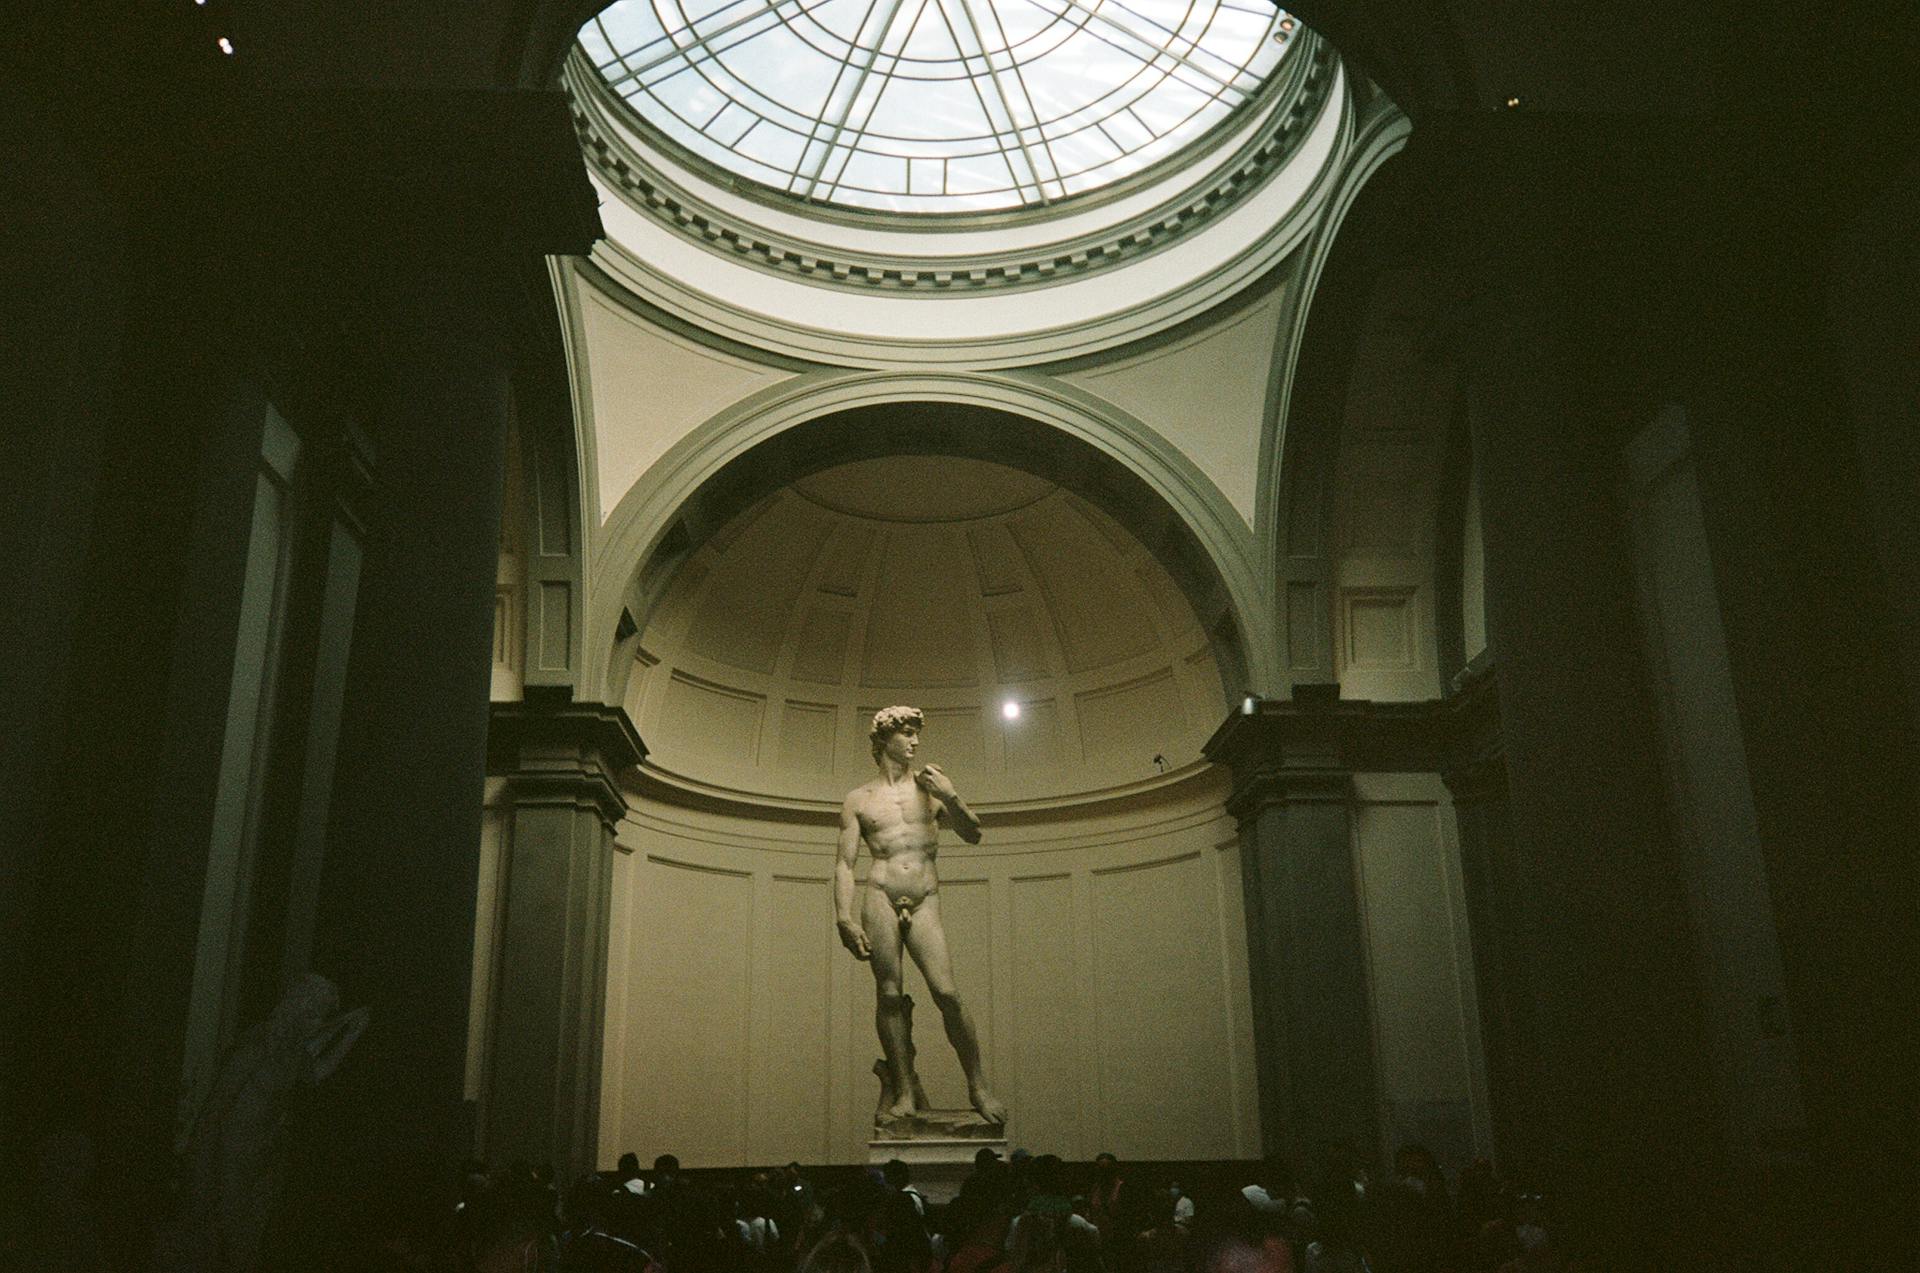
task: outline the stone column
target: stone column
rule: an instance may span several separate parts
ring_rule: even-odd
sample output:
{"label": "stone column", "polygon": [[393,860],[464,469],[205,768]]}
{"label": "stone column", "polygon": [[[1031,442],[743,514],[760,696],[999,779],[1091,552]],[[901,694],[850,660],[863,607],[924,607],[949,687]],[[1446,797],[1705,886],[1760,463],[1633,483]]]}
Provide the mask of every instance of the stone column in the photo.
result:
{"label": "stone column", "polygon": [[1797,180],[1750,202],[1736,243],[1785,242],[1778,251],[1714,252],[1722,267],[1699,325],[1715,337],[1690,367],[1684,398],[1734,700],[1780,958],[1782,1000],[1756,1006],[1752,1029],[1768,1049],[1791,1044],[1807,1121],[1807,1143],[1776,1142],[1773,1169],[1792,1191],[1786,1222],[1807,1250],[1834,1267],[1869,1267],[1913,1250],[1910,1174],[1916,1121],[1912,1011],[1920,873],[1914,869],[1920,810],[1920,692],[1920,523],[1913,496],[1920,469],[1911,295],[1915,275],[1913,170],[1876,181],[1880,191],[1830,224],[1807,218]]}
{"label": "stone column", "polygon": [[627,808],[616,777],[642,760],[645,748],[623,709],[613,705],[535,702],[494,704],[488,738],[489,772],[505,781],[506,816],[499,887],[502,894],[484,1085],[481,1151],[493,1161],[551,1162],[563,1180],[594,1170],[596,1160],[614,833]]}
{"label": "stone column", "polygon": [[377,332],[367,353],[378,360],[369,428],[377,461],[367,513],[368,536],[342,712],[329,830],[320,877],[310,967],[338,983],[345,1005],[369,1007],[371,1023],[338,1072],[316,1092],[313,1125],[300,1148],[311,1156],[312,1183],[287,1192],[293,1206],[330,1209],[307,1242],[355,1241],[392,1219],[392,1209],[419,1205],[473,1146],[472,1112],[463,1105],[472,947],[485,774],[495,575],[510,394],[506,307],[468,275],[451,268],[397,277],[366,299]]}
{"label": "stone column", "polygon": [[[1503,941],[1497,973],[1505,999],[1538,1016],[1537,1051],[1518,1053],[1529,1098],[1516,1109],[1535,1130],[1543,1186],[1564,1196],[1579,1238],[1631,1265],[1650,1251],[1676,1263],[1713,1240],[1708,1214],[1721,1187],[1721,1163],[1692,934],[1660,767],[1661,748],[1641,649],[1618,488],[1621,433],[1608,414],[1608,371],[1586,360],[1604,345],[1546,296],[1553,286],[1549,269],[1539,291],[1516,286],[1501,303],[1470,385],[1469,408],[1483,500],[1489,640],[1498,679],[1501,736],[1511,793],[1510,855],[1491,834],[1484,883],[1496,893],[1487,927]],[[1631,1251],[1621,1230],[1639,1230]]]}
{"label": "stone column", "polygon": [[1352,858],[1352,775],[1340,757],[1334,723],[1313,714],[1284,713],[1287,704],[1255,704],[1253,713],[1230,717],[1207,746],[1208,756],[1231,765],[1236,782],[1227,807],[1239,823],[1263,1146],[1311,1172],[1331,1163],[1375,1165],[1380,1139],[1364,935]]}

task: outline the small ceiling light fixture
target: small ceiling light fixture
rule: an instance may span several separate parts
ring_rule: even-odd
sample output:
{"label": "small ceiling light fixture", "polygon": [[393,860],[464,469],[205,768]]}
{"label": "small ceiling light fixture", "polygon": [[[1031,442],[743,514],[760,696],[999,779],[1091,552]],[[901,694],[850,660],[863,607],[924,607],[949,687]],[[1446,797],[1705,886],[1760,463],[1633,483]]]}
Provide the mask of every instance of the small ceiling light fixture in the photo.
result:
{"label": "small ceiling light fixture", "polygon": [[1248,694],[1243,699],[1241,706],[1242,715],[1251,716],[1256,713],[1259,700],[1253,694]]}
{"label": "small ceiling light fixture", "polygon": [[1516,109],[1520,107],[1522,100],[1518,95],[1508,96],[1505,102],[1506,107],[1510,109]]}
{"label": "small ceiling light fixture", "polygon": [[1018,719],[1021,713],[1021,705],[1017,700],[1009,699],[1002,704],[1002,712],[1003,718],[1010,721]]}
{"label": "small ceiling light fixture", "polygon": [[234,54],[235,49],[231,41],[226,37],[223,36],[218,38],[217,43],[222,53],[230,56]]}

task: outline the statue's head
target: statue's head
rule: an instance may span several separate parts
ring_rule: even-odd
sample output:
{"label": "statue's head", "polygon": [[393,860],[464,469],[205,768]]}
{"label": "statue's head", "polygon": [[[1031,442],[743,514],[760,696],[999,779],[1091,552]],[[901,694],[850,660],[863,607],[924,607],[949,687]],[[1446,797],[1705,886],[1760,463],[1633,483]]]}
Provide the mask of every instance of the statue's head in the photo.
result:
{"label": "statue's head", "polygon": [[[911,706],[897,705],[882,709],[874,715],[870,731],[870,742],[873,759],[878,764],[893,738],[898,735],[907,735],[910,740],[916,740],[924,724],[924,715],[920,709]],[[911,749],[907,748],[907,755],[899,758],[903,762],[911,757]]]}

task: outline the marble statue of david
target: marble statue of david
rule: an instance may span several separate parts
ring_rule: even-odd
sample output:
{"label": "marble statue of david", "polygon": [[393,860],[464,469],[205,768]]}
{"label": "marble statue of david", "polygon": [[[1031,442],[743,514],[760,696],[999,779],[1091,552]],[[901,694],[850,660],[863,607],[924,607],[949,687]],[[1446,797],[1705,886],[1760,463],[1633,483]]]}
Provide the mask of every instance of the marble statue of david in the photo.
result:
{"label": "marble statue of david", "polygon": [[[986,1086],[975,1027],[956,988],[940,913],[935,860],[940,821],[945,818],[965,843],[981,841],[980,824],[943,771],[931,763],[916,770],[912,763],[925,717],[918,708],[894,705],[875,714],[869,736],[878,776],[848,794],[843,805],[834,877],[836,918],[840,940],[856,958],[871,963],[876,985],[876,1024],[884,1060],[881,1119],[905,1118],[921,1112],[924,1101],[913,1065],[910,1001],[903,990],[903,949],[922,971],[966,1078],[971,1106],[991,1125],[1005,1124],[1006,1110]],[[866,888],[857,890],[854,870],[862,840],[873,860]]]}

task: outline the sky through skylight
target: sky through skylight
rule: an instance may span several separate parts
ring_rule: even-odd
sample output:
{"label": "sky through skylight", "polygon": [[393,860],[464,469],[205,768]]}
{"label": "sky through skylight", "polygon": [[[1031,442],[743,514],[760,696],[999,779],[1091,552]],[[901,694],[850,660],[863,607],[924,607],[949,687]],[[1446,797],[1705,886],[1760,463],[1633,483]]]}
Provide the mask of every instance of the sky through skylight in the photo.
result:
{"label": "sky through skylight", "polygon": [[1048,204],[1128,177],[1202,135],[1259,92],[1297,33],[1297,22],[1257,0],[620,0],[581,30],[581,44],[604,78],[654,129],[717,166],[802,199],[894,212],[978,212]]}

